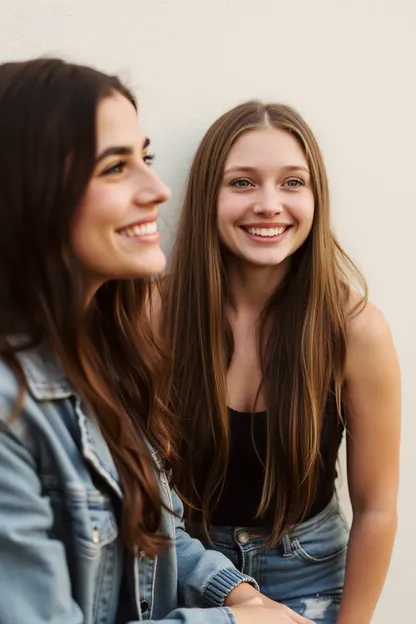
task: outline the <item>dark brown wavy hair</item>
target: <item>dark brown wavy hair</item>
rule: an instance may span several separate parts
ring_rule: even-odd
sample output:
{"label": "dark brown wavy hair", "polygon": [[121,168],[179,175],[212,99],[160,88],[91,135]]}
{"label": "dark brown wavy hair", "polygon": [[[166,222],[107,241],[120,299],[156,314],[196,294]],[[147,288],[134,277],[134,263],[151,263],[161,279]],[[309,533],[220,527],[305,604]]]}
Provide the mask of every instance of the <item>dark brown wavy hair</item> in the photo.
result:
{"label": "dark brown wavy hair", "polygon": [[[267,125],[290,133],[303,148],[310,168],[314,194],[315,209],[313,225],[307,240],[293,256],[289,273],[262,311],[258,334],[263,389],[267,407],[267,455],[265,459],[265,479],[257,516],[261,518],[267,509],[274,514],[270,545],[278,544],[285,532],[304,518],[312,503],[316,489],[323,417],[330,388],[334,389],[338,414],[342,417],[344,367],[346,356],[346,320],[350,286],[352,282],[361,290],[363,303],[366,297],[366,282],[331,233],[328,184],[323,159],[316,140],[309,127],[297,112],[288,106],[250,101],[227,112],[210,127],[199,146],[191,168],[173,256],[171,272],[165,283],[166,302],[162,327],[170,343],[172,358],[171,410],[181,418],[186,441],[181,451],[182,466],[177,475],[177,487],[188,504],[188,519],[192,520],[194,508],[201,510],[205,529],[223,487],[229,456],[229,425],[228,421],[226,375],[233,351],[233,338],[225,310],[228,299],[227,276],[227,254],[220,242],[217,227],[217,202],[225,164],[231,146],[244,133]],[[207,457],[214,458],[204,485],[198,479]]]}
{"label": "dark brown wavy hair", "polygon": [[146,437],[168,469],[174,460],[175,428],[172,417],[159,398],[160,371],[165,359],[153,342],[146,310],[151,286],[150,279],[107,282],[99,290],[85,311],[85,286],[70,244],[71,223],[94,170],[96,153],[96,113],[100,101],[116,92],[121,93],[135,106],[135,99],[116,77],[106,75],[90,68],[67,63],[58,59],[38,59],[0,65],[0,270],[0,355],[13,367],[20,381],[21,397],[24,392],[24,378],[15,354],[7,342],[8,335],[19,333],[28,337],[27,347],[46,341],[50,344],[74,388],[93,410],[117,466],[123,490],[122,530],[126,545],[133,550],[137,546],[149,555],[154,555],[167,544],[167,537],[159,534],[162,504],[154,463],[145,439]]}

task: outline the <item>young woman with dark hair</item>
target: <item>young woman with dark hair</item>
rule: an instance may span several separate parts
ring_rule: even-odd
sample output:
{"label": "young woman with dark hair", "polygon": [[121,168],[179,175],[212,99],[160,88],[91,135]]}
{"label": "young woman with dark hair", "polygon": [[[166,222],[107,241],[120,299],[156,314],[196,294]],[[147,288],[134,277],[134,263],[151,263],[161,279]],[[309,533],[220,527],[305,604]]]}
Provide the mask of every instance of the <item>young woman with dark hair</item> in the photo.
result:
{"label": "young woman with dark hair", "polygon": [[306,622],[288,609],[277,610],[251,586],[256,584],[221,554],[207,550],[183,531],[181,503],[172,490],[176,462],[177,425],[160,399],[163,359],[152,339],[147,313],[151,280],[165,265],[157,228],[157,205],[167,200],[170,192],[150,168],[149,141],[139,124],[134,96],[114,77],[54,58],[0,65],[0,391],[0,623],[7,624],[124,624],[143,620],[190,624]]}

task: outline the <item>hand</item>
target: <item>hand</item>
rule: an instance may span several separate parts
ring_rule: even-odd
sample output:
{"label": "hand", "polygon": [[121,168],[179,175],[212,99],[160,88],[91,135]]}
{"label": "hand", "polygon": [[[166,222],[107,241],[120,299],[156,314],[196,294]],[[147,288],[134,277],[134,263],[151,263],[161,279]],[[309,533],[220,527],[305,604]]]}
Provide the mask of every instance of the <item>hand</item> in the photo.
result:
{"label": "hand", "polygon": [[267,598],[257,590],[251,585],[247,582],[243,582],[239,584],[232,590],[229,593],[225,598],[224,605],[230,607],[237,605],[241,605],[250,602],[251,605],[263,606],[263,602],[262,598]]}
{"label": "hand", "polygon": [[259,592],[247,583],[241,583],[230,592],[226,598],[225,602],[225,606],[231,607],[238,624],[256,624],[261,621],[264,624],[313,624],[310,620],[301,616],[285,606],[270,599]]}
{"label": "hand", "polygon": [[251,600],[236,606],[231,609],[238,624],[257,624],[260,622],[263,624],[314,624],[310,620],[296,613],[284,605],[274,602],[273,606],[269,607],[254,605],[250,605]]}

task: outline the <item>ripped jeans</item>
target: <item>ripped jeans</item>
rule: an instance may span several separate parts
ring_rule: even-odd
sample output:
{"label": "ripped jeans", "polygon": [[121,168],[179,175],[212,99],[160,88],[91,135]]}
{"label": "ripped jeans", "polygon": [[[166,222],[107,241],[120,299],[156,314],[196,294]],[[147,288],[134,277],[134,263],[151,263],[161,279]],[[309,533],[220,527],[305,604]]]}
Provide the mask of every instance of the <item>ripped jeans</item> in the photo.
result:
{"label": "ripped jeans", "polygon": [[[239,570],[253,577],[259,582],[261,592],[270,598],[289,607],[298,613],[319,624],[335,624],[343,589],[347,547],[349,538],[349,529],[340,509],[335,495],[330,504],[316,516],[307,520],[286,536],[276,549],[260,550],[266,539],[259,536],[262,530],[240,527],[214,527],[210,534],[215,548],[227,556]],[[200,534],[193,531],[193,535],[201,540],[207,548],[213,548]]]}

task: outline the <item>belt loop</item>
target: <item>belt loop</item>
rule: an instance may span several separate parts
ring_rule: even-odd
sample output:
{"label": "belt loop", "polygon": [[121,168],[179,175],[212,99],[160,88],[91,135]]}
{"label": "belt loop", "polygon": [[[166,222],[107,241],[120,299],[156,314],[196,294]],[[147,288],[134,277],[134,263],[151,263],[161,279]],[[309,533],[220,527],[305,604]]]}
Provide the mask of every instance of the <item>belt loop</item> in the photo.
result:
{"label": "belt loop", "polygon": [[288,557],[292,556],[292,552],[290,539],[288,534],[285,534],[282,540],[283,557]]}

